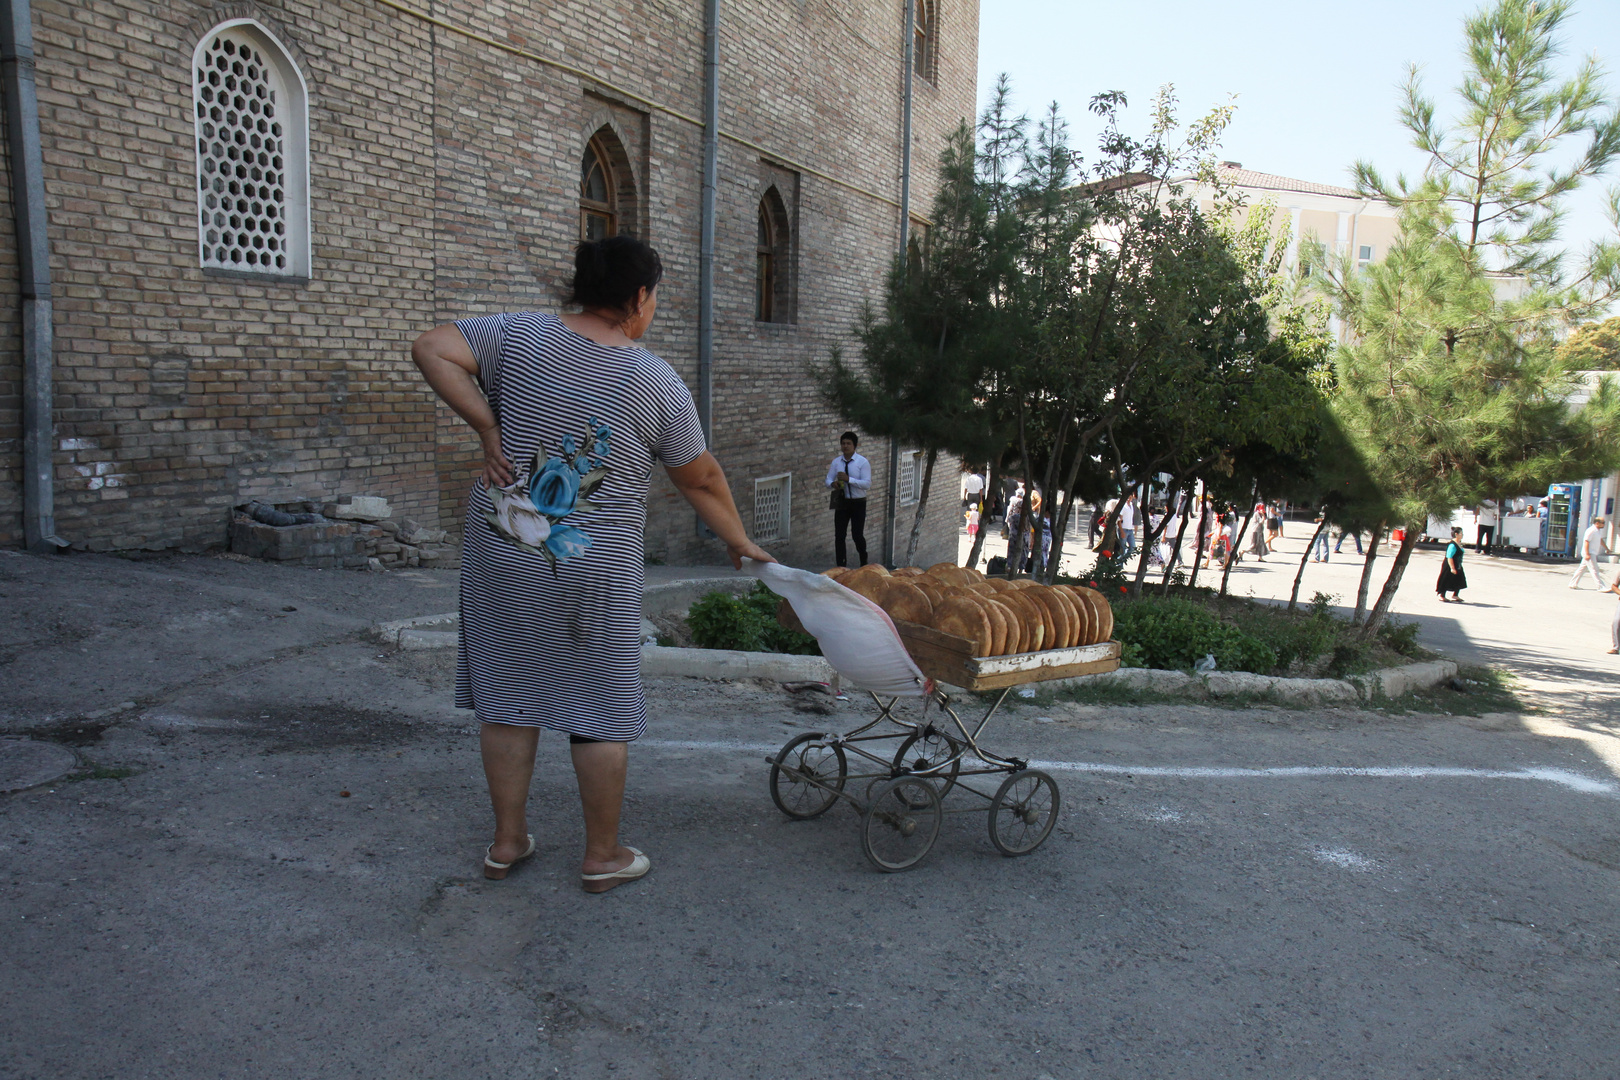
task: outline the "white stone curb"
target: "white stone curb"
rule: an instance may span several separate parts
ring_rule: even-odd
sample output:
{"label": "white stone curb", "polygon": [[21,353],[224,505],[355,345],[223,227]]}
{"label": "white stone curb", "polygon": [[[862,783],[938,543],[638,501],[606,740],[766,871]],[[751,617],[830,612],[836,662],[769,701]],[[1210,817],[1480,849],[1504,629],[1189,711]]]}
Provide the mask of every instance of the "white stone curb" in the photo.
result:
{"label": "white stone curb", "polygon": [[1301,679],[1270,677],[1243,672],[1215,672],[1202,677],[1179,671],[1120,667],[1117,671],[1039,684],[1044,687],[1081,686],[1117,683],[1159,693],[1201,698],[1268,694],[1281,700],[1298,703],[1365,702],[1398,697],[1417,689],[1431,687],[1456,676],[1459,666],[1453,661],[1433,661],[1402,666],[1340,679]]}
{"label": "white stone curb", "polygon": [[786,654],[670,647],[649,645],[642,648],[642,673],[644,677],[661,676],[679,676],[715,679],[765,679],[784,682],[807,681],[832,683],[837,674],[823,657]]}
{"label": "white stone curb", "polygon": [[372,634],[378,640],[405,650],[431,649],[457,646],[459,639],[459,612],[449,612],[440,614],[373,624]]}

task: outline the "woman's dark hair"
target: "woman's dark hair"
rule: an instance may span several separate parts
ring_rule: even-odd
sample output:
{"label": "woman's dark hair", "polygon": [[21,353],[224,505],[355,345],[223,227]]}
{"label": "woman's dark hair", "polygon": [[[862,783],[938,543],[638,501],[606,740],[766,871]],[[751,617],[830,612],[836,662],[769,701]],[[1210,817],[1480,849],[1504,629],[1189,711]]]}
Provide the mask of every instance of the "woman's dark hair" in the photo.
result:
{"label": "woman's dark hair", "polygon": [[664,270],[657,252],[649,245],[629,235],[621,234],[603,240],[583,242],[575,249],[575,270],[566,303],[587,308],[604,308],[629,312],[642,288],[652,291],[660,282]]}
{"label": "woman's dark hair", "polygon": [[846,431],[841,434],[839,441],[850,440],[854,446],[858,447],[859,443],[859,436],[853,431]]}

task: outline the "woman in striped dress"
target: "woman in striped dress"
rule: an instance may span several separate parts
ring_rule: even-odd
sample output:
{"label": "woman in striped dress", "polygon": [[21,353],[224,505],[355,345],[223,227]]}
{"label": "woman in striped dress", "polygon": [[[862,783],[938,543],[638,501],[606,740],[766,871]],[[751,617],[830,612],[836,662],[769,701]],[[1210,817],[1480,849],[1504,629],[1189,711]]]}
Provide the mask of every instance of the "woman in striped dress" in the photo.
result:
{"label": "woman in striped dress", "polygon": [[509,313],[464,319],[425,333],[413,345],[413,357],[432,389],[478,433],[484,452],[483,472],[470,495],[463,542],[456,705],[474,710],[481,723],[481,749],[495,817],[495,836],[485,855],[485,876],[498,879],[536,848],[526,826],[526,805],[540,728],[568,733],[584,812],[587,840],[581,872],[585,890],[599,893],[648,872],[647,856],[619,843],[618,830],[630,742],[642,736],[647,722],[640,671],[645,505],[652,466],[658,463],[726,547],[735,567],[743,557],[771,561],[747,536],[719,464],[707,451],[691,393],[668,363],[636,345],[654,317],[662,267],[654,249],[626,235],[579,245],[571,299],[581,314]]}

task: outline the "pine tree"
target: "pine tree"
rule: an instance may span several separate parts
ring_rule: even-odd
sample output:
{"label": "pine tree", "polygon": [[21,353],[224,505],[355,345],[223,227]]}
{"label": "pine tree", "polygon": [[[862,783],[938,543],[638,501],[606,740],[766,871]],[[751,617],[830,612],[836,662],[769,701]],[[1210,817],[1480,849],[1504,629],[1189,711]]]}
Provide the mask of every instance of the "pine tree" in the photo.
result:
{"label": "pine tree", "polygon": [[[1358,188],[1398,209],[1399,235],[1386,259],[1362,272],[1344,260],[1325,266],[1336,285],[1349,339],[1337,352],[1335,409],[1393,506],[1393,521],[1405,525],[1405,538],[1363,632],[1374,635],[1389,608],[1428,515],[1443,516],[1487,496],[1528,490],[1554,480],[1603,474],[1620,462],[1620,397],[1607,382],[1578,410],[1568,406],[1574,379],[1556,353],[1557,330],[1605,306],[1620,288],[1620,244],[1596,243],[1573,274],[1557,242],[1563,200],[1586,179],[1602,172],[1620,153],[1620,114],[1601,88],[1595,59],[1562,83],[1555,78],[1556,34],[1570,6],[1557,0],[1501,0],[1465,23],[1468,68],[1458,92],[1462,108],[1452,127],[1441,126],[1413,68],[1401,117],[1429,162],[1421,179],[1388,182],[1366,162],[1356,165]],[[1568,154],[1570,140],[1585,142],[1573,166],[1546,164]]]}

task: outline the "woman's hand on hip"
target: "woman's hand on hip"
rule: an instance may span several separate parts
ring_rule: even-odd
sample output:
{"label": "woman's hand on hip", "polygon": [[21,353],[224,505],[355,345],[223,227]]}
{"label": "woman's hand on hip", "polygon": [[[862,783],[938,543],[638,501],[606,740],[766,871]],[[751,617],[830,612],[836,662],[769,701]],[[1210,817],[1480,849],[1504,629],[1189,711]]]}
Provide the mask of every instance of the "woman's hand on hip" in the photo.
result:
{"label": "woman's hand on hip", "polygon": [[482,476],[486,486],[506,487],[512,482],[514,471],[502,448],[499,427],[495,426],[488,429],[480,434],[484,457]]}

